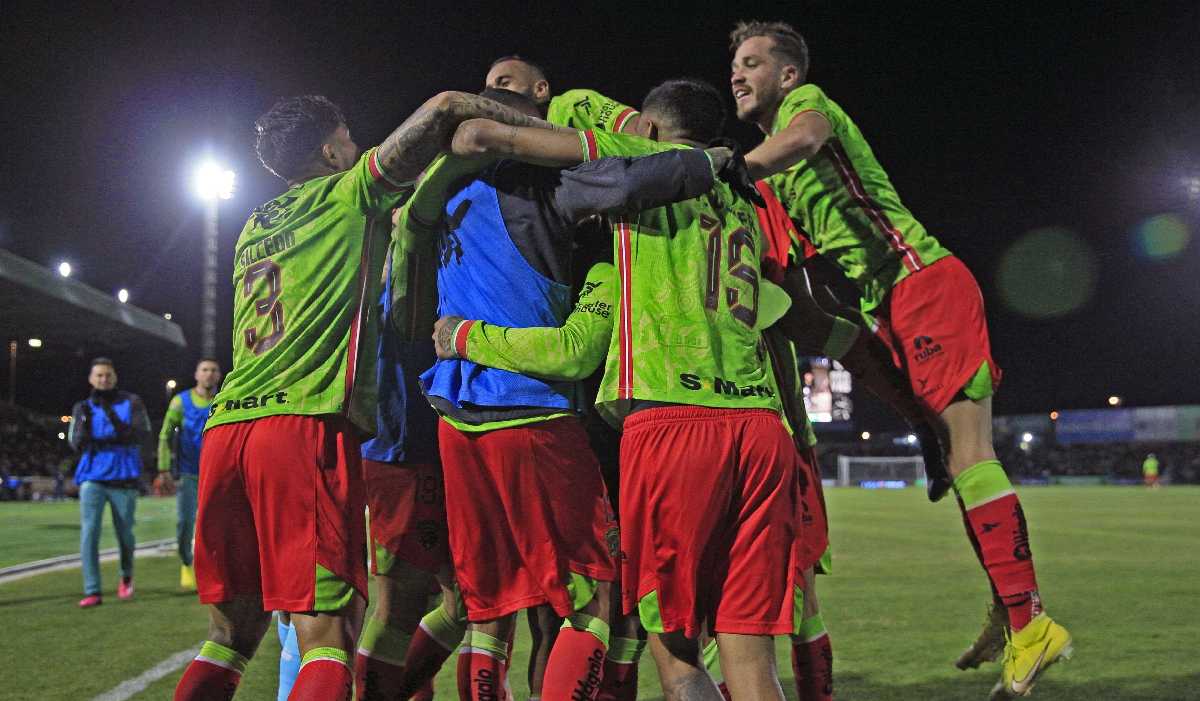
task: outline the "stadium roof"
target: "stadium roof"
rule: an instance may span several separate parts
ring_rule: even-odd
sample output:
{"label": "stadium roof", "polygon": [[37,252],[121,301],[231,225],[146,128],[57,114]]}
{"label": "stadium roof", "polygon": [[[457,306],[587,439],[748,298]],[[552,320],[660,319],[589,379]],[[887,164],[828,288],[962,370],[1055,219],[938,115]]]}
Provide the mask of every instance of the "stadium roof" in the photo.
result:
{"label": "stadium roof", "polygon": [[187,344],[181,328],[160,316],[116,299],[76,280],[72,280],[6,251],[0,249],[0,329],[5,337],[2,341],[36,338],[51,346],[67,346],[78,351],[101,351],[158,342],[185,348]]}

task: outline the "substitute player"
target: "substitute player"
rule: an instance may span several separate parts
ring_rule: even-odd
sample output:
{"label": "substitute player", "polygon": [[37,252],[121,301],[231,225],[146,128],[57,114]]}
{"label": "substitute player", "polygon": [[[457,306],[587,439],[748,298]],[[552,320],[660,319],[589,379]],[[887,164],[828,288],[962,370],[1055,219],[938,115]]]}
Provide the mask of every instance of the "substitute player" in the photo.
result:
{"label": "substitute player", "polygon": [[740,24],[731,34],[734,56],[731,81],[739,118],[757,125],[769,138],[746,157],[752,176],[767,180],[792,217],[802,225],[820,254],[837,264],[859,286],[863,312],[881,338],[891,346],[897,364],[907,373],[919,402],[939,432],[970,536],[995,592],[1007,608],[1009,632],[994,615],[980,640],[959,660],[960,667],[974,666],[996,655],[1000,632],[1007,635],[1004,671],[990,698],[1023,696],[1048,666],[1071,653],[1070,634],[1042,612],[1022,507],[994,453],[991,437],[991,399],[1001,375],[990,354],[981,294],[969,271],[919,225],[901,202],[856,125],[819,87],[804,83],[808,60],[804,39],[784,22]]}
{"label": "substitute player", "polygon": [[486,117],[526,126],[538,122],[476,95],[447,92],[430,99],[378,147],[360,156],[340,110],[325,98],[309,96],[281,100],[257,122],[257,151],[262,164],[289,183],[287,192],[254,210],[235,249],[235,365],[211,408],[201,465],[196,550],[197,585],[210,614],[210,638],[177,685],[176,700],[230,699],[270,622],[269,610],[287,610],[296,629],[302,664],[291,699],[347,699],[353,682],[352,662],[366,598],[364,496],[358,431],[375,431],[375,397],[360,391],[360,378],[374,382],[375,300],[379,298],[388,213],[411,193],[411,181],[431,162],[463,119]]}
{"label": "substitute player", "polygon": [[175,484],[177,496],[177,546],[181,562],[180,584],[183,589],[194,591],[196,586],[193,562],[193,537],[196,518],[199,475],[199,459],[205,422],[221,379],[220,366],[214,358],[204,358],[198,362],[194,374],[196,386],[173,397],[169,405],[159,437],[158,456],[158,472],[168,490],[173,482],[173,463],[179,474],[179,480]]}

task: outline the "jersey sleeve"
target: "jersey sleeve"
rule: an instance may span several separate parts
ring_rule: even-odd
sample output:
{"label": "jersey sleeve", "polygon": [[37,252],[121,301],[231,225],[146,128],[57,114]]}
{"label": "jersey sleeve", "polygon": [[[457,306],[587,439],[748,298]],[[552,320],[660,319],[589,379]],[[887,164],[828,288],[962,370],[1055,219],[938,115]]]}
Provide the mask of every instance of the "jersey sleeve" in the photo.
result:
{"label": "jersey sleeve", "polygon": [[701,196],[710,191],[715,184],[711,158],[705,150],[687,148],[637,157],[609,157],[561,171],[559,184],[554,188],[554,207],[565,222],[576,223],[593,214],[628,214],[679,202]]}
{"label": "jersey sleeve", "polygon": [[582,130],[595,129],[618,132],[627,124],[632,117],[641,114],[631,107],[606,97],[595,91],[584,89],[573,89],[551,98],[546,119],[553,124]]}
{"label": "jersey sleeve", "polygon": [[478,172],[494,162],[496,158],[474,159],[444,154],[434,161],[426,170],[424,176],[411,198],[401,209],[401,231],[424,232],[432,229],[441,215],[445,204],[444,192],[453,182],[466,175]]}
{"label": "jersey sleeve", "polygon": [[656,141],[637,136],[591,129],[580,132],[584,163],[612,156],[637,156],[653,154],[675,149],[686,149],[691,147],[680,144]]}
{"label": "jersey sleeve", "polygon": [[457,333],[466,335],[464,344],[456,344],[460,351],[465,348],[465,358],[476,363],[545,380],[580,380],[592,374],[606,357],[615,320],[616,275],[614,266],[608,263],[599,263],[590,270],[574,310],[562,327],[507,328],[481,322],[464,322]]}
{"label": "jersey sleeve", "polygon": [[805,84],[791,91],[785,98],[779,109],[772,133],[777,133],[788,127],[800,115],[807,112],[818,112],[830,123],[833,135],[839,134],[839,125],[837,121],[840,110],[831,109],[829,100],[820,88],[812,84]]}
{"label": "jersey sleeve", "polygon": [[180,395],[176,395],[169,404],[159,436],[158,447],[158,472],[165,472],[171,469],[172,440],[175,430],[183,425],[183,410],[182,399]]}
{"label": "jersey sleeve", "polygon": [[335,185],[332,194],[338,201],[369,218],[386,218],[393,209],[403,203],[413,192],[413,183],[400,183],[388,176],[379,166],[377,160],[377,148],[373,148],[363,155]]}

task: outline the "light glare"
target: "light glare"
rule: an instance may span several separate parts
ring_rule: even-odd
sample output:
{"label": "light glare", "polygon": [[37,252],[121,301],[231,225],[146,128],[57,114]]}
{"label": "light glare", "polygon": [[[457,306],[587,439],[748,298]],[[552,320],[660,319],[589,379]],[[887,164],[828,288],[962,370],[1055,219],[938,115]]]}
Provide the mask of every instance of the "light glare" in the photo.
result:
{"label": "light glare", "polygon": [[58,266],[58,270],[61,276],[65,277],[69,277],[71,273],[71,266],[68,262],[63,262]]}
{"label": "light glare", "polygon": [[126,303],[129,298],[129,294],[127,289],[121,289],[118,293],[118,298],[121,303]]}
{"label": "light glare", "polygon": [[1032,433],[1027,432],[1023,434],[1022,439],[1026,444],[1033,441],[1034,437]]}
{"label": "light glare", "polygon": [[235,172],[227,170],[223,171],[213,163],[206,163],[197,171],[196,182],[197,192],[202,199],[209,200],[218,198],[227,200],[231,198],[234,190],[235,180]]}
{"label": "light glare", "polygon": [[174,389],[177,385],[176,381],[172,379],[167,381],[166,386],[170,389]]}
{"label": "light glare", "polygon": [[917,441],[917,437],[913,434],[909,434],[906,438],[907,443],[911,444],[915,444]]}
{"label": "light glare", "polygon": [[42,345],[42,340],[37,338],[30,338],[28,341],[29,346],[35,348],[40,348]]}
{"label": "light glare", "polygon": [[1121,403],[1121,399],[1116,396],[1110,396],[1108,399],[1108,403],[1112,406],[1117,406]]}
{"label": "light glare", "polygon": [[862,432],[861,436],[863,440],[869,440],[871,435],[870,432],[865,431],[863,432]]}

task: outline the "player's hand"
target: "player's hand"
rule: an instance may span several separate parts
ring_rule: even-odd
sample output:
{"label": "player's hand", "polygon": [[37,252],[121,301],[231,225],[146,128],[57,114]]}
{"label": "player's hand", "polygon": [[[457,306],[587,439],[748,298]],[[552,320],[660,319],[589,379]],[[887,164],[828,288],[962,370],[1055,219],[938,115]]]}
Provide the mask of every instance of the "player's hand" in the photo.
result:
{"label": "player's hand", "polygon": [[460,316],[453,315],[440,318],[434,325],[433,339],[435,343],[436,356],[440,360],[451,360],[460,358],[455,349],[454,340],[454,333],[460,323],[466,319]]}
{"label": "player's hand", "polygon": [[712,160],[714,173],[715,174],[719,173],[726,165],[733,155],[732,149],[723,147],[711,147],[706,149],[706,151]]}
{"label": "player's hand", "polygon": [[175,481],[171,472],[168,471],[164,472],[160,472],[159,477],[161,481],[161,488],[165,491],[169,492],[175,490]]}
{"label": "player's hand", "polygon": [[718,169],[716,174],[719,179],[727,183],[736,193],[761,208],[766,208],[766,201],[756,187],[753,180],[748,173],[743,151],[738,143],[732,139],[721,137],[709,143],[709,153],[721,149],[727,149],[732,153],[727,161]]}

